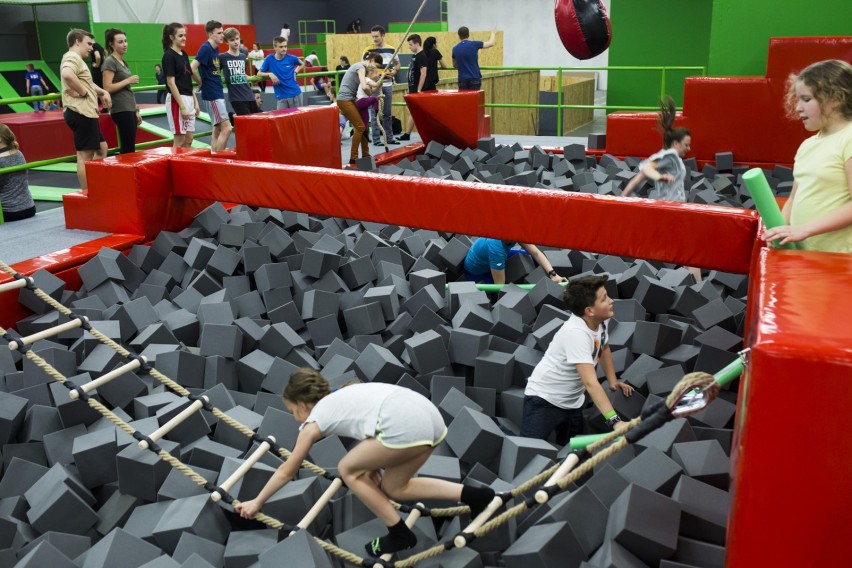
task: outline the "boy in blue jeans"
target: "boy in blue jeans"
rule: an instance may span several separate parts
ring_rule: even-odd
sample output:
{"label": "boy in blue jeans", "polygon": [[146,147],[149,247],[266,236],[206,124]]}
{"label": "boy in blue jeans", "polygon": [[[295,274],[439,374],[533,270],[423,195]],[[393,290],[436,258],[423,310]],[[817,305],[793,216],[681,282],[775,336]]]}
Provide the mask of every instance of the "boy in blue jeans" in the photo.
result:
{"label": "boy in blue jeans", "polygon": [[257,74],[260,77],[267,77],[272,81],[274,93],[277,103],[277,109],[294,108],[301,105],[301,88],[298,84],[295,76],[301,71],[303,64],[299,58],[287,53],[288,43],[284,37],[280,36],[273,39],[273,45],[276,52],[267,56],[263,61]]}
{"label": "boy in blue jeans", "polygon": [[[41,96],[50,90],[41,72],[34,69],[34,65],[29,62],[26,66],[25,81],[26,79],[26,90],[29,96]],[[45,111],[44,101],[33,101],[33,107],[35,111]]]}
{"label": "boy in blue jeans", "polygon": [[630,385],[617,380],[607,334],[608,321],[613,315],[613,301],[608,296],[605,286],[607,275],[581,277],[567,284],[563,297],[566,307],[572,315],[555,334],[543,357],[533,370],[526,386],[520,435],[545,440],[555,431],[557,445],[566,445],[570,438],[583,433],[583,410],[586,392],[612,429],[622,429],[625,425],[614,409],[597,378],[596,365],[602,363],[609,389],[613,391],[620,389],[625,396],[631,396],[634,390]]}

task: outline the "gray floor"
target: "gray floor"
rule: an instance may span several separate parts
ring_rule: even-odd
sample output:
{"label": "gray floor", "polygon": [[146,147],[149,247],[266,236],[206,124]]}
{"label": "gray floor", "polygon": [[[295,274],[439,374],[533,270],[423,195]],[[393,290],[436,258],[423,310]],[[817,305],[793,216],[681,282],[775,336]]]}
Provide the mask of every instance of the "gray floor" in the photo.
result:
{"label": "gray floor", "polygon": [[64,211],[61,207],[42,211],[32,218],[0,225],[0,260],[8,264],[12,264],[57,251],[98,238],[106,236],[106,233],[66,229],[65,224]]}

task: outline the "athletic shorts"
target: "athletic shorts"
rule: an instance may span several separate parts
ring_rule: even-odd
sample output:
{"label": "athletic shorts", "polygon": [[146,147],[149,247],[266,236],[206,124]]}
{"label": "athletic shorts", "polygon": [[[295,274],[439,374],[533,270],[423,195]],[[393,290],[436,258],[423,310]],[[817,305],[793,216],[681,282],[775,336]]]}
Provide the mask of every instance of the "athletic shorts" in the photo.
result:
{"label": "athletic shorts", "polygon": [[182,116],[179,102],[174,100],[172,95],[170,92],[166,94],[165,106],[167,110],[167,116],[169,128],[172,133],[178,135],[183,135],[195,131],[195,101],[193,95],[180,95],[181,102],[185,107],[191,111],[188,117]]}
{"label": "athletic shorts", "polygon": [[249,101],[230,101],[236,115],[246,115],[260,112],[260,111],[255,100]]}
{"label": "athletic shorts", "polygon": [[74,145],[76,151],[96,150],[100,148],[101,142],[105,140],[99,126],[99,119],[84,116],[71,109],[64,109],[63,114],[64,120],[73,133]]}
{"label": "athletic shorts", "polygon": [[421,446],[436,446],[443,440],[447,433],[447,428],[439,411],[430,401],[421,395],[406,389],[388,396],[383,403],[379,413],[379,418],[376,428],[376,438],[383,446],[393,449]]}
{"label": "athletic shorts", "polygon": [[205,101],[208,105],[208,112],[211,118],[211,122],[214,126],[220,124],[229,120],[224,99],[218,99],[214,100]]}

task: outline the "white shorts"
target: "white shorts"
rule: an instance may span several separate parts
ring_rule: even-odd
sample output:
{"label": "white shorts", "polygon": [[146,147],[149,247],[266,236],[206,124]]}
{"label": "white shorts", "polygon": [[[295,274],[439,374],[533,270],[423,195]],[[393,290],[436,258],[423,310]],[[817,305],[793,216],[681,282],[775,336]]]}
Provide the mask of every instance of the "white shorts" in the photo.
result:
{"label": "white shorts", "polygon": [[215,126],[229,120],[224,99],[217,99],[215,100],[204,101],[208,104],[208,111],[211,118],[211,122]]}
{"label": "white shorts", "polygon": [[426,445],[433,447],[438,445],[446,436],[447,428],[439,411],[429,400],[415,392],[407,389],[403,389],[385,398],[379,413],[379,419],[376,428],[376,438],[383,446],[393,449],[406,448]]}
{"label": "white shorts", "polygon": [[169,91],[166,95],[165,105],[169,128],[172,133],[178,135],[183,135],[195,131],[195,100],[193,96],[189,95],[180,95],[181,102],[185,107],[191,111],[189,117],[185,117],[181,115],[180,104],[174,100],[172,95]]}

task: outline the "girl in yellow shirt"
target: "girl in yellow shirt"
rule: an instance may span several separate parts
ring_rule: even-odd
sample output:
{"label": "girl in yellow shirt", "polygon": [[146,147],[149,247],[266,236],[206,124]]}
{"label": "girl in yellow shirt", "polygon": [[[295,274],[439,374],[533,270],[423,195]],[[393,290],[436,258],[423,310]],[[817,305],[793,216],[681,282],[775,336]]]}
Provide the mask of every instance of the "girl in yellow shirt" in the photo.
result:
{"label": "girl in yellow shirt", "polygon": [[789,113],[801,121],[807,130],[817,134],[803,141],[797,152],[794,163],[794,185],[790,198],[781,212],[788,224],[767,230],[762,238],[767,241],[781,239],[780,244],[800,241],[802,249],[852,253],[852,65],[842,60],[828,60],[812,64],[797,75],[791,75],[787,99]]}

